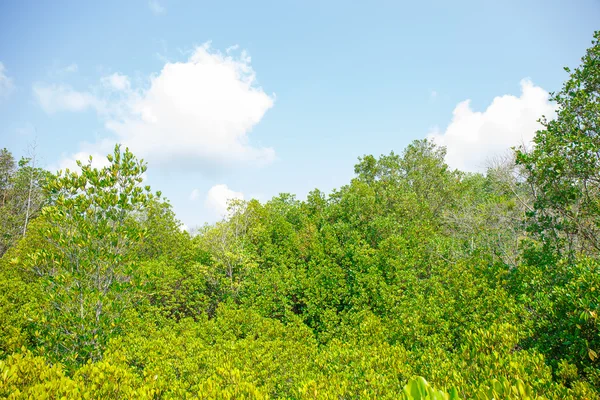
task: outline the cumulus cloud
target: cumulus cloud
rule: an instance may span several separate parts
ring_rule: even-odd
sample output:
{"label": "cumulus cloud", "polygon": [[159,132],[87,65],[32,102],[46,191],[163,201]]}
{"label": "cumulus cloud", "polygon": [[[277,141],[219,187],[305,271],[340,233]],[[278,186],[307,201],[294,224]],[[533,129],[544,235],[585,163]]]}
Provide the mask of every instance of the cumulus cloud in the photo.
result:
{"label": "cumulus cloud", "polygon": [[229,201],[235,199],[244,200],[244,195],[240,192],[236,192],[228,188],[228,186],[224,184],[219,184],[210,188],[207,194],[205,202],[206,207],[213,211],[217,215],[220,217],[223,217],[227,215],[227,209]]}
{"label": "cumulus cloud", "polygon": [[[217,169],[243,164],[263,164],[271,162],[274,158],[273,148],[251,146],[247,135],[273,105],[274,97],[267,94],[257,84],[255,73],[250,64],[250,57],[242,50],[237,57],[231,48],[225,53],[212,51],[208,44],[196,48],[186,62],[167,62],[159,73],[149,77],[147,86],[143,88],[132,88],[128,76],[118,73],[102,78],[98,87],[85,91],[77,91],[66,85],[34,85],[34,94],[42,107],[46,112],[96,110],[108,131],[114,135],[111,140],[127,146],[137,155],[156,165],[171,167],[183,167],[209,173]],[[95,146],[96,151],[106,151],[107,138]],[[120,96],[114,96],[115,91],[119,92]]]}
{"label": "cumulus cloud", "polygon": [[460,103],[454,108],[452,120],[444,132],[434,131],[427,136],[436,143],[447,147],[447,154],[446,161],[451,167],[473,172],[484,170],[489,160],[503,153],[512,146],[529,143],[533,138],[536,131],[542,127],[537,121],[543,114],[548,118],[553,118],[555,111],[555,107],[549,100],[549,93],[529,80],[521,80],[521,96],[507,95],[495,97],[491,103],[484,112],[474,111],[471,107],[469,99]]}
{"label": "cumulus cloud", "polygon": [[12,78],[6,75],[6,70],[3,63],[1,61],[0,63],[0,98],[4,97],[8,97],[8,96],[14,89],[14,84]]}
{"label": "cumulus cloud", "polygon": [[172,163],[175,157],[182,162],[190,163],[229,164],[239,162],[270,162],[274,157],[273,149],[252,147],[247,142],[247,135],[273,104],[273,98],[267,95],[261,88],[255,87],[255,75],[249,63],[250,59],[243,54],[237,59],[217,53],[211,53],[206,45],[197,49],[186,63],[167,63],[158,76],[152,78],[149,90],[128,100],[129,115],[119,120],[109,120],[106,125],[125,143],[148,158],[160,163]]}
{"label": "cumulus cloud", "polygon": [[162,14],[167,10],[156,0],[152,0],[148,2],[148,5],[153,14],[158,15]]}

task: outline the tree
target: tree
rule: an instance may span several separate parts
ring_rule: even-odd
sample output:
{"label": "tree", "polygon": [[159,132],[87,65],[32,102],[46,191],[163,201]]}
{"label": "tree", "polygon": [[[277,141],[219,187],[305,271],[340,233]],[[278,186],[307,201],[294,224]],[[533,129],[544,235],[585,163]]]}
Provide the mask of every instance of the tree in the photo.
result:
{"label": "tree", "polygon": [[11,153],[5,149],[0,150],[0,257],[20,238],[25,236],[28,224],[38,215],[47,198],[42,188],[50,173],[36,166],[36,159],[35,148],[34,146],[29,157],[20,159],[16,164]]}
{"label": "tree", "polygon": [[107,155],[110,165],[101,169],[91,168],[91,158],[86,166],[78,161],[81,172],[62,171],[48,182],[47,189],[52,199],[53,205],[42,210],[43,223],[38,234],[46,239],[46,246],[28,255],[25,263],[33,273],[41,279],[47,296],[44,311],[37,320],[37,335],[40,342],[49,352],[53,358],[63,360],[69,364],[83,362],[89,359],[98,360],[108,339],[121,329],[125,310],[132,302],[132,287],[136,284],[132,278],[136,259],[134,251],[142,240],[145,232],[136,218],[153,198],[149,187],[140,187],[147,167],[142,161],[138,161],[127,148],[124,153],[117,144],[112,155]]}
{"label": "tree", "polygon": [[558,253],[587,253],[598,254],[600,250],[600,31],[598,31],[580,66],[574,70],[566,69],[570,76],[560,91],[551,95],[551,99],[557,103],[557,117],[551,121],[543,117],[541,122],[545,128],[536,133],[533,150],[528,151],[522,147],[517,150],[516,162],[524,167],[528,175],[527,180],[534,193],[534,210],[529,213],[530,221],[530,230],[539,236],[547,247]]}
{"label": "tree", "polygon": [[11,182],[13,176],[15,172],[15,161],[13,155],[4,147],[0,152],[0,187],[1,199],[0,206],[4,206],[6,203]]}
{"label": "tree", "polygon": [[36,193],[34,190],[34,186],[36,182],[36,166],[37,156],[36,152],[37,144],[34,142],[30,149],[30,157],[21,161],[19,164],[20,167],[27,165],[28,166],[27,170],[28,174],[27,175],[28,179],[27,188],[27,199],[24,212],[25,216],[24,220],[23,227],[22,235],[25,236],[27,230],[27,226],[31,217],[32,213],[37,207],[34,207],[41,202],[35,200]]}
{"label": "tree", "polygon": [[0,230],[0,256],[4,254],[14,241],[14,235],[15,217],[10,202],[12,193],[13,179],[16,170],[14,156],[5,148],[0,151]]}
{"label": "tree", "polygon": [[538,131],[534,139],[534,147],[529,151],[523,148],[517,150],[517,164],[524,167],[527,180],[533,194],[533,209],[528,212],[528,229],[538,241],[525,241],[524,263],[512,274],[515,294],[533,314],[534,335],[524,344],[541,350],[556,368],[566,361],[575,367],[594,385],[600,385],[599,361],[600,347],[600,304],[598,300],[598,257],[600,253],[600,31],[598,31],[578,68],[572,71],[566,68],[570,75],[560,91],[550,96],[557,104],[557,116],[554,120],[541,119],[544,129]]}
{"label": "tree", "polygon": [[208,311],[211,316],[214,312],[218,302],[228,299],[238,301],[244,278],[250,269],[255,268],[255,260],[247,249],[248,231],[254,217],[254,209],[258,206],[256,201],[233,200],[228,201],[228,214],[226,218],[213,226],[205,228],[195,239],[200,249],[211,255],[209,262],[211,267],[207,275],[207,281],[209,289],[214,295],[215,300]]}

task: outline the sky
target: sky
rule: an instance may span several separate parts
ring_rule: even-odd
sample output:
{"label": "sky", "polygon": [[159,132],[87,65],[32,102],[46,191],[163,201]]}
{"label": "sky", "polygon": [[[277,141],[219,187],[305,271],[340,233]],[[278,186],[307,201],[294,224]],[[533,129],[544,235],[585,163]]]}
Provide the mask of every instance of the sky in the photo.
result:
{"label": "sky", "polygon": [[302,200],[315,187],[327,193],[348,183],[353,176],[353,167],[361,155],[399,153],[413,140],[428,138],[446,147],[449,166],[470,172],[484,171],[489,160],[513,146],[529,142],[538,128],[541,115],[551,118],[555,110],[548,93],[559,90],[568,76],[563,67],[576,67],[600,25],[600,0],[419,1],[236,1],[134,0],[111,1],[7,0],[0,2],[0,145],[19,157],[28,153],[34,143],[41,166],[54,170],[74,167],[75,161],[92,155],[95,165],[102,166],[116,143],[121,143],[149,164],[145,181],[169,199],[179,219],[189,228],[216,221],[225,215],[228,198],[268,200],[280,193],[292,193]]}

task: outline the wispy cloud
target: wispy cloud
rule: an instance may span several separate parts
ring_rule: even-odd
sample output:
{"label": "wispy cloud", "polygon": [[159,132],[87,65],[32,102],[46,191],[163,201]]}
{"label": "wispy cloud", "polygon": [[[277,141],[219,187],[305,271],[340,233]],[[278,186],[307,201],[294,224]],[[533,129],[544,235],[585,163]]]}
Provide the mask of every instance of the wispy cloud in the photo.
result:
{"label": "wispy cloud", "polygon": [[78,71],[78,64],[74,63],[73,63],[69,65],[65,67],[64,67],[63,71],[67,73],[74,73]]}
{"label": "wispy cloud", "polygon": [[189,198],[191,201],[195,201],[199,199],[200,197],[200,190],[198,189],[193,189],[191,193],[190,194]]}
{"label": "wispy cloud", "polygon": [[112,75],[106,76],[101,79],[101,83],[106,87],[118,91],[128,91],[131,85],[129,78],[125,75],[118,73],[113,73]]}
{"label": "wispy cloud", "polygon": [[100,113],[104,108],[104,102],[89,92],[81,92],[74,89],[70,86],[61,84],[54,84],[48,85],[40,83],[35,83],[33,87],[34,96],[42,108],[46,113],[51,114],[62,111],[70,111],[75,112],[84,111],[90,109],[94,109]]}
{"label": "wispy cloud", "polygon": [[0,99],[8,97],[12,93],[15,88],[13,81],[13,79],[6,75],[6,70],[4,64],[0,61]]}
{"label": "wispy cloud", "polygon": [[150,0],[148,3],[148,5],[153,14],[158,15],[162,14],[167,10],[157,1],[159,0]]}

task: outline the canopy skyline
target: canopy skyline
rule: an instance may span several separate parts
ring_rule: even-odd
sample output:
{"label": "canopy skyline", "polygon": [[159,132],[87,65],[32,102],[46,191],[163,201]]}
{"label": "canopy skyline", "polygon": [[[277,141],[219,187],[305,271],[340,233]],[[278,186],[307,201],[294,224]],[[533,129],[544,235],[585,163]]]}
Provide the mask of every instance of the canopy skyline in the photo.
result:
{"label": "canopy skyline", "polygon": [[596,1],[579,1],[570,6],[560,2],[494,5],[463,2],[450,7],[441,2],[426,5],[381,3],[361,6],[334,2],[262,7],[226,4],[205,5],[170,1],[107,2],[93,5],[67,1],[52,4],[28,2],[1,5],[0,22],[5,33],[0,39],[0,138],[18,157],[36,139],[43,166],[54,170],[74,165],[74,160],[92,155],[101,163],[116,141],[124,144],[149,163],[147,182],[162,189],[182,221],[190,227],[219,219],[228,198],[257,198],[264,201],[284,191],[302,198],[313,188],[329,191],[348,182],[359,155],[398,152],[414,139],[429,138],[448,148],[447,163],[465,171],[483,171],[489,158],[532,138],[541,115],[552,116],[555,108],[548,100],[548,92],[559,90],[566,74],[560,72],[563,66],[576,66],[591,37],[600,8]]}

